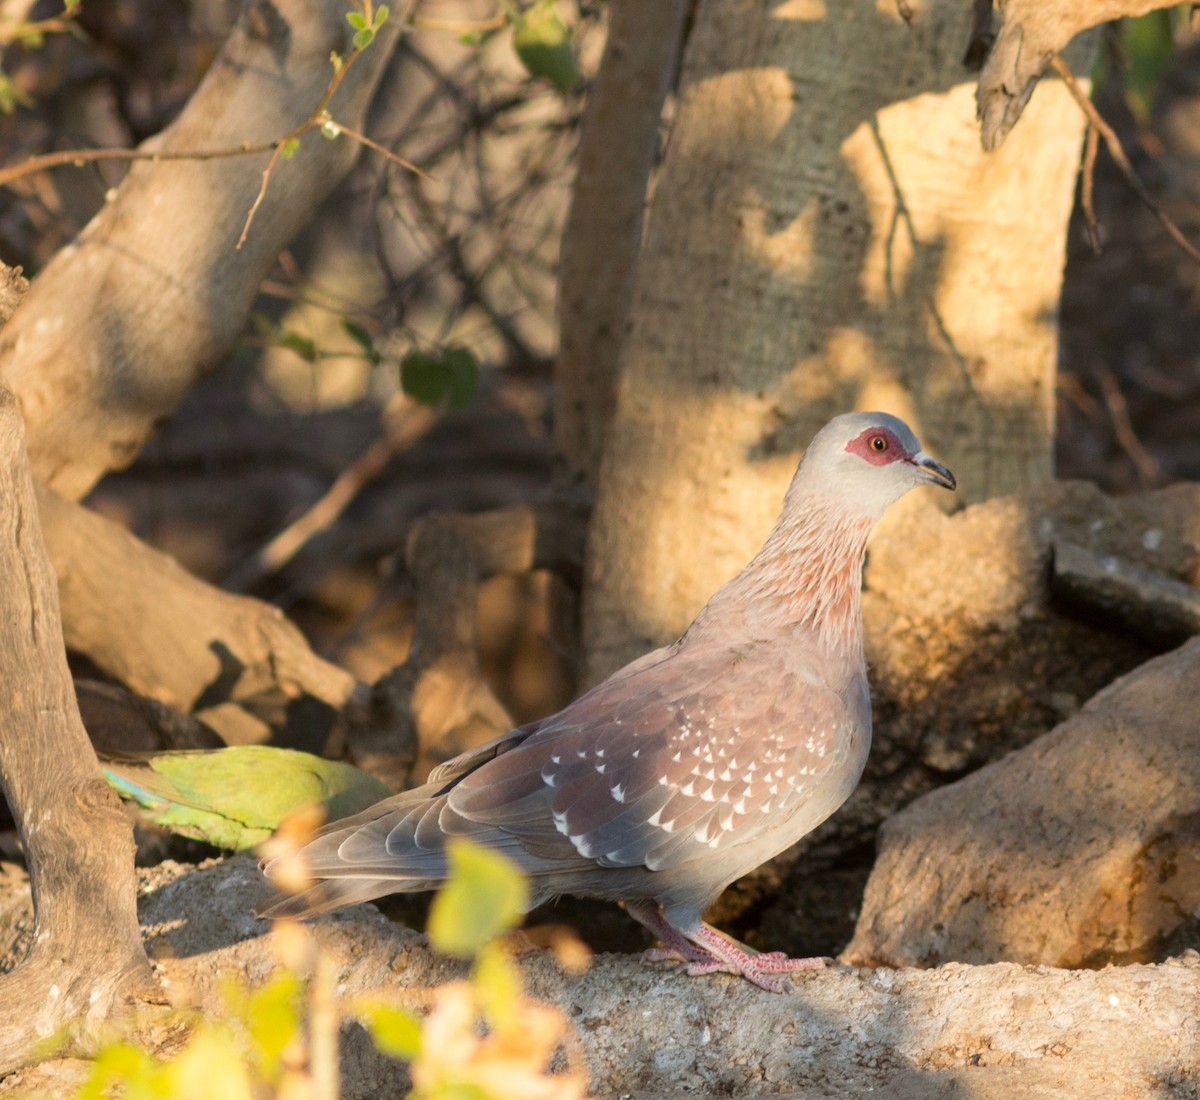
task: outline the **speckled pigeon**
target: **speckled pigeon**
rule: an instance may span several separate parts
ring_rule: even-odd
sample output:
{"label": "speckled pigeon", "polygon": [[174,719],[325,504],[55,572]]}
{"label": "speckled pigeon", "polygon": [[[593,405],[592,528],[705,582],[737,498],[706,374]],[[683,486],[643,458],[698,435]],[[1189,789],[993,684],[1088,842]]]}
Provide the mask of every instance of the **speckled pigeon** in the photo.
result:
{"label": "speckled pigeon", "polygon": [[552,716],[509,732],[432,770],[427,783],[323,829],[300,853],[317,885],[267,911],[309,914],[395,892],[434,890],[448,874],[444,846],[448,837],[465,836],[510,856],[531,879],[531,907],[564,893],[619,901],[664,943],[651,957],[683,959],[691,973],[731,972],[773,991],[788,987],[783,975],[822,962],[753,952],[701,921],[702,911],[726,886],[798,841],[842,805],[859,780],[870,747],[871,719],[860,615],[861,571],[867,536],[890,504],[919,484],[957,487],[952,472],[926,454],[907,424],[884,413],[850,413],[831,420],[813,439],[786,494],[782,513],[757,556],[712,597],[680,639],[631,663]]}

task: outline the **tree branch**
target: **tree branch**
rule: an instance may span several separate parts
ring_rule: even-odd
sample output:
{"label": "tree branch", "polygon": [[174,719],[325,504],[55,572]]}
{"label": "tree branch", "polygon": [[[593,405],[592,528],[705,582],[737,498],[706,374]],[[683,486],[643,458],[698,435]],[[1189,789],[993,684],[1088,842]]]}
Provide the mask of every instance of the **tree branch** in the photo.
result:
{"label": "tree branch", "polygon": [[994,43],[981,71],[977,95],[983,147],[988,150],[998,147],[1021,116],[1039,78],[1053,56],[1063,50],[1076,35],[1094,26],[1117,18],[1138,16],[1157,9],[1173,6],[1173,0],[1092,0],[1088,3],[1079,3],[1074,0],[1004,0],[998,4],[1000,20]]}
{"label": "tree branch", "polygon": [[[0,337],[0,370],[22,402],[34,472],[65,497],[78,498],[107,470],[128,466],[158,421],[172,412],[195,380],[227,352],[239,335],[260,282],[285,243],[310,220],[314,210],[351,165],[359,147],[344,141],[306,141],[287,163],[288,187],[272,187],[256,213],[255,231],[239,252],[233,247],[262,181],[262,165],[252,157],[134,164],[113,198],[74,244],[51,260]],[[181,115],[144,151],[163,154],[271,142],[304,120],[329,86],[329,55],[349,45],[344,0],[260,0],[249,5]],[[400,30],[398,14],[384,24],[372,44],[339,83],[328,103],[329,111],[357,130]]]}

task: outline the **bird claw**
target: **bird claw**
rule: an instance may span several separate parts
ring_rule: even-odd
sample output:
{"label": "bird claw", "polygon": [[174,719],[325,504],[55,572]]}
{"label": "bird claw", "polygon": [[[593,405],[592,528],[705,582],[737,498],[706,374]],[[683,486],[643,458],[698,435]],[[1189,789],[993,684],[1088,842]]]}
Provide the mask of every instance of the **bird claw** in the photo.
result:
{"label": "bird claw", "polygon": [[823,969],[833,961],[826,957],[804,957],[794,958],[781,951],[775,951],[752,956],[754,962],[758,968],[772,972],[795,972],[805,970]]}
{"label": "bird claw", "polygon": [[756,986],[775,993],[788,993],[794,990],[793,983],[785,976],[799,971],[820,969],[827,965],[828,960],[822,957],[804,958],[793,958],[780,951],[758,954],[746,953],[744,959],[722,959],[699,948],[682,950],[675,947],[654,947],[644,951],[641,958],[648,962],[681,962],[686,964],[686,972],[690,977],[722,973],[743,977]]}

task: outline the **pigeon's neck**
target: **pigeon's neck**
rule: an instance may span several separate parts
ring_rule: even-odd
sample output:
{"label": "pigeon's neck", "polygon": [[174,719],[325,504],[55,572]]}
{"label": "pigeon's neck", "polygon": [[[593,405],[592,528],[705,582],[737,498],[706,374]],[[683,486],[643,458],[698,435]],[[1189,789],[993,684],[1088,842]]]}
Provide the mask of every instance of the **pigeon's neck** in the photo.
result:
{"label": "pigeon's neck", "polygon": [[722,602],[729,598],[740,609],[747,630],[800,630],[818,637],[827,652],[840,652],[855,664],[862,659],[861,576],[867,538],[875,524],[876,517],[846,510],[845,503],[823,495],[798,495],[786,503],[783,514],[763,546],[748,566],[721,591]]}

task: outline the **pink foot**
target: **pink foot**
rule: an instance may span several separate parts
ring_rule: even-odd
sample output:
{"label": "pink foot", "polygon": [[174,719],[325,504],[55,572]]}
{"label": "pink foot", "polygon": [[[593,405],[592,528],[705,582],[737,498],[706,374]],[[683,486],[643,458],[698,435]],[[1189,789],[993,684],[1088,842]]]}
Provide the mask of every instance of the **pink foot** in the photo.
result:
{"label": "pink foot", "polygon": [[728,973],[742,976],[761,988],[778,993],[789,992],[792,986],[785,976],[799,971],[823,968],[827,964],[824,958],[792,958],[781,952],[758,953],[723,935],[701,921],[695,930],[685,933],[668,923],[658,907],[647,903],[626,903],[627,910],[663,942],[663,947],[648,949],[642,956],[647,961],[681,961],[687,963],[687,974],[695,976],[716,973]]}

